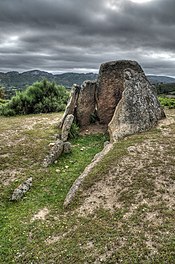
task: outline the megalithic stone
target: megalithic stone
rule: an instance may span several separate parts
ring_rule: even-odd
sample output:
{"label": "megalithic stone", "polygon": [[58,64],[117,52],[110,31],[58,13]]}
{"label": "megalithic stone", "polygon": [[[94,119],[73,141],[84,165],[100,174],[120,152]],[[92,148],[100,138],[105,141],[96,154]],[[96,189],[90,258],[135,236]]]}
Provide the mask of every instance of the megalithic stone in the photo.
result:
{"label": "megalithic stone", "polygon": [[142,70],[139,64],[134,61],[122,60],[120,61],[114,61],[108,62],[101,64],[99,72],[98,81],[97,79],[98,85],[98,116],[100,120],[100,123],[104,124],[108,124],[111,120],[113,116],[116,107],[122,97],[122,93],[124,90],[124,75],[123,73],[125,69],[130,68],[137,71],[138,73],[142,72]]}
{"label": "megalithic stone", "polygon": [[95,98],[96,93],[96,89],[97,85],[96,81],[88,81],[88,80],[82,83],[79,95],[77,102],[77,106],[76,115],[77,121],[80,126],[81,127],[85,127],[89,125],[91,121],[91,117],[94,113],[96,109],[96,96]]}
{"label": "megalithic stone", "polygon": [[80,90],[82,88],[78,85],[74,84],[71,90],[71,93],[70,98],[66,107],[65,111],[61,120],[58,125],[59,128],[62,128],[64,121],[66,117],[66,116],[70,114],[75,115],[76,108]]}
{"label": "megalithic stone", "polygon": [[123,90],[122,96],[116,108],[113,116],[111,121],[108,126],[111,141],[115,141],[128,135],[147,130],[155,126],[160,119],[165,118],[165,114],[159,102],[152,86],[147,79],[143,71],[139,65],[135,62],[128,62],[125,69],[123,69],[122,74],[123,86],[124,92]]}

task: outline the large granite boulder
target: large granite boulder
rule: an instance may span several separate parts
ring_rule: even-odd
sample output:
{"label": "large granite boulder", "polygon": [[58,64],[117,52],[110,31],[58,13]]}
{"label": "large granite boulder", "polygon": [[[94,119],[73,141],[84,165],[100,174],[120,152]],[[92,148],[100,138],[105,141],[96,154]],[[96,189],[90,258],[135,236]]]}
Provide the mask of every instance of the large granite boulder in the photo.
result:
{"label": "large granite boulder", "polygon": [[158,100],[153,88],[150,84],[140,66],[135,62],[127,62],[127,68],[123,69],[123,91],[121,99],[116,107],[113,117],[111,121],[108,126],[111,141],[115,141],[128,135],[147,130],[156,125],[159,120],[165,117],[164,112]]}
{"label": "large granite boulder", "polygon": [[122,61],[116,61],[112,62],[109,62],[105,63],[100,66],[99,74],[97,82],[98,82],[98,93],[97,91],[98,99],[98,116],[100,120],[100,123],[104,124],[108,124],[111,120],[115,110],[115,108],[118,103],[121,99],[124,88],[123,81],[124,83],[123,73],[123,69],[127,67],[128,62]]}

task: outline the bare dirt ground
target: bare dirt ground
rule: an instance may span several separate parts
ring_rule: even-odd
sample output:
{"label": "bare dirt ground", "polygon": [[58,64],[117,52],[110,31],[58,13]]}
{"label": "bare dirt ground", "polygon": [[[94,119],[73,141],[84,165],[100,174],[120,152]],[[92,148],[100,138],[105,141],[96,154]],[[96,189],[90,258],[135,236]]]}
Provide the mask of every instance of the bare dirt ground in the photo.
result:
{"label": "bare dirt ground", "polygon": [[[61,114],[53,114],[47,115],[25,116],[21,116],[13,118],[1,118],[0,121],[1,132],[0,137],[0,183],[7,187],[11,182],[13,182],[19,177],[25,173],[26,165],[28,159],[26,159],[27,153],[29,154],[29,161],[33,151],[37,151],[37,147],[36,143],[38,143],[44,140],[43,134],[43,130],[51,130],[53,126],[57,125]],[[30,167],[32,167],[36,161],[31,161]],[[21,157],[17,160],[15,160],[15,157],[19,155]]]}
{"label": "bare dirt ground", "polygon": [[120,201],[120,197],[123,192],[127,192],[131,187],[136,177],[147,177],[149,174],[150,181],[154,189],[154,197],[147,199],[144,196],[142,188],[138,190],[137,196],[135,202],[130,209],[132,213],[136,205],[138,206],[143,203],[153,203],[160,200],[161,197],[169,207],[175,207],[175,202],[174,198],[175,192],[175,183],[171,177],[175,174],[175,157],[174,153],[175,147],[175,133],[173,124],[175,124],[175,112],[171,113],[167,111],[167,118],[159,122],[158,127],[161,131],[161,136],[157,139],[148,139],[141,143],[128,147],[128,155],[124,156],[115,167],[111,168],[106,176],[102,181],[98,181],[88,192],[88,197],[85,192],[85,200],[79,211],[80,215],[88,214],[101,207],[113,211],[117,208],[120,208],[124,205]]}

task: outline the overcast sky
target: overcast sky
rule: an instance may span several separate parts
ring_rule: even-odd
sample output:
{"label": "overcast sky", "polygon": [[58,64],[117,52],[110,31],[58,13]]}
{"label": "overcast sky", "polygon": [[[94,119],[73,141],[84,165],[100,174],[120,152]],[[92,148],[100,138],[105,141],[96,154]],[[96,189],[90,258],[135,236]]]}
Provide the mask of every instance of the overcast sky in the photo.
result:
{"label": "overcast sky", "polygon": [[175,76],[175,0],[87,0],[0,0],[0,70],[5,72],[13,70],[20,71],[24,71],[34,69],[39,69],[55,73],[71,71],[78,72],[97,72],[101,63],[113,60],[126,59],[137,60],[148,74],[166,75]]}

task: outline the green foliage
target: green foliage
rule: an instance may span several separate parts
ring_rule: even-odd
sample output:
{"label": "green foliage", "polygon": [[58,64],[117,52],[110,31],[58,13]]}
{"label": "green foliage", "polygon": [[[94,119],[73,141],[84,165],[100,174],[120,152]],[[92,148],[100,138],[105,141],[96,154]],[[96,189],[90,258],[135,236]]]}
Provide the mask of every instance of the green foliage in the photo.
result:
{"label": "green foliage", "polygon": [[77,138],[79,135],[79,126],[74,122],[73,121],[71,128],[70,127],[69,137],[72,138]]}
{"label": "green foliage", "polygon": [[39,82],[35,82],[33,85],[28,87],[25,91],[21,92],[17,92],[15,96],[5,105],[2,111],[1,111],[3,115],[10,116],[8,115],[22,114],[43,113],[56,112],[63,111],[65,108],[67,103],[68,97],[68,93],[64,87],[56,85],[54,82],[50,82],[46,80],[44,80]]}
{"label": "green foliage", "polygon": [[5,104],[9,101],[7,100],[5,100],[0,98],[0,105]]}
{"label": "green foliage", "polygon": [[175,109],[175,98],[160,97],[159,98],[160,103],[162,106],[166,106],[170,109]]}

